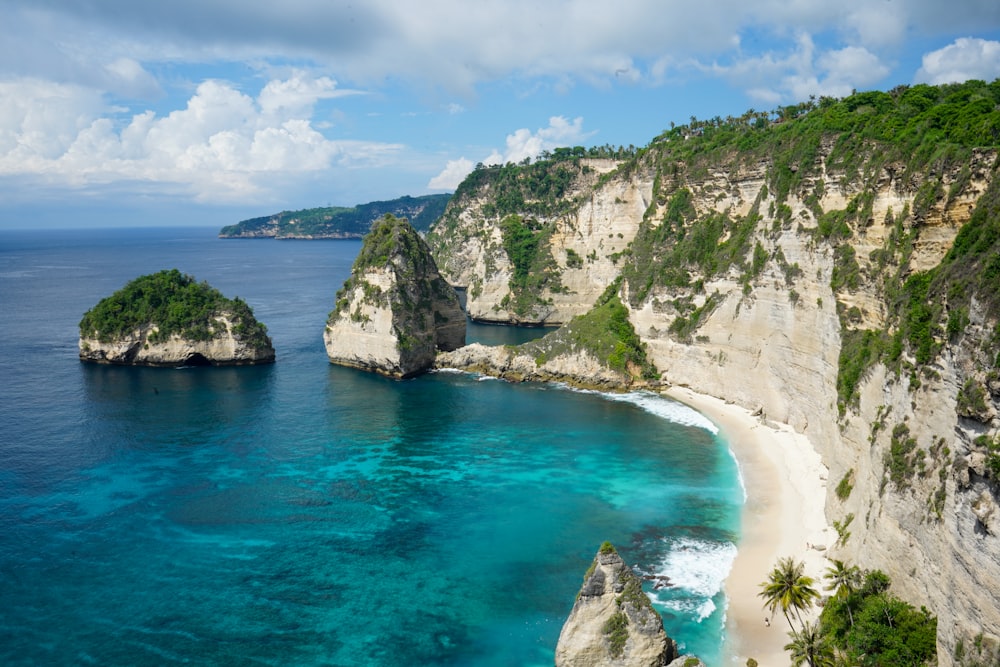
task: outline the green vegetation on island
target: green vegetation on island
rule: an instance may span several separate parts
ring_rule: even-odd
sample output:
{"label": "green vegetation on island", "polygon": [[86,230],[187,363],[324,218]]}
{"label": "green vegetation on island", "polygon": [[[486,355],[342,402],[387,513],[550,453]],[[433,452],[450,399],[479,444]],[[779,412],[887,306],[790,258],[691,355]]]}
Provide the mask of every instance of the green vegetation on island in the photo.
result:
{"label": "green vegetation on island", "polygon": [[[384,305],[385,296],[380,289],[366,281],[364,275],[366,270],[391,268],[398,273],[401,285],[411,285],[420,276],[429,276],[432,262],[427,245],[405,218],[399,218],[391,214],[386,214],[372,226],[370,232],[365,236],[363,245],[353,263],[351,275],[337,293],[335,309],[330,313],[328,321],[332,320],[349,306],[348,297],[359,284],[364,286],[366,301],[374,305]],[[420,307],[432,307],[427,303],[410,304],[414,310]],[[438,273],[435,266],[432,273]]]}
{"label": "green vegetation on island", "polygon": [[157,329],[148,336],[148,342],[165,341],[174,335],[193,340],[208,340],[223,332],[218,329],[216,318],[224,315],[230,318],[234,327],[233,333],[248,345],[259,346],[270,345],[266,327],[256,320],[249,305],[239,298],[229,299],[205,282],[200,282],[176,269],[170,269],[136,278],[110,296],[105,298],[84,314],[79,325],[81,337],[107,342],[126,337],[143,328],[152,326]]}
{"label": "green vegetation on island", "polygon": [[323,207],[284,212],[250,219],[222,228],[219,235],[223,238],[267,237],[282,238],[362,238],[369,230],[374,222],[387,214],[408,218],[412,226],[419,231],[425,231],[442,215],[451,196],[447,194],[414,197],[406,196],[391,200],[371,202],[350,207]]}

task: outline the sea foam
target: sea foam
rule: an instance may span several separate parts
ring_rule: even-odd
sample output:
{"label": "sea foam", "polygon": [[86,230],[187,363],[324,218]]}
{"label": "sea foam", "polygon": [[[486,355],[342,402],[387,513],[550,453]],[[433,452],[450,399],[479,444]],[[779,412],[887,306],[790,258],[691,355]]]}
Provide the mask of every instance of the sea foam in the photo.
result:
{"label": "sea foam", "polygon": [[712,421],[694,409],[684,404],[651,392],[642,391],[622,394],[605,394],[612,400],[631,403],[650,413],[676,424],[704,429],[714,434],[718,433],[719,429]]}
{"label": "sea foam", "polygon": [[671,586],[651,593],[651,599],[657,605],[685,612],[696,611],[700,622],[711,615],[716,609],[714,598],[720,593],[737,554],[737,547],[731,542],[718,542],[683,537],[679,538],[665,538],[668,548],[662,560],[653,567],[655,576],[668,578]]}

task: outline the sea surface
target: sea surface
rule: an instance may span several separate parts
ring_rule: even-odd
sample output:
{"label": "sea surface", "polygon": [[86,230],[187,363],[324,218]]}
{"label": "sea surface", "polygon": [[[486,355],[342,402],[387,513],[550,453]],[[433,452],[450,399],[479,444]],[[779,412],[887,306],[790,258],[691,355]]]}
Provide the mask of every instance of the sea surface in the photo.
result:
{"label": "sea surface", "polygon": [[[356,241],[220,240],[210,228],[0,232],[0,665],[409,665],[488,666],[551,665],[559,633],[599,544],[610,539],[635,569],[672,584],[659,590],[646,583],[670,635],[714,666],[720,661],[725,605],[721,587],[735,554],[743,495],[736,463],[711,422],[687,408],[650,394],[611,396],[537,384],[513,384],[460,373],[435,373],[400,382],[328,364],[322,341],[324,321],[361,245]],[[175,267],[249,303],[274,340],[278,363],[264,367],[145,369],[81,364],[77,356],[78,322],[86,310],[137,276]],[[531,339],[545,330],[470,326],[469,340],[497,344]]]}

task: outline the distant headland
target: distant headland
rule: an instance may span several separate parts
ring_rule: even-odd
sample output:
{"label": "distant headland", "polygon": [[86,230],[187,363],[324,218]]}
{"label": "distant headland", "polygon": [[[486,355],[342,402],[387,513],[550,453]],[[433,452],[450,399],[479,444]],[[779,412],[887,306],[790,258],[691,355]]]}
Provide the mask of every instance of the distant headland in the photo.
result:
{"label": "distant headland", "polygon": [[417,196],[405,196],[391,200],[370,202],[349,207],[324,207],[282,212],[266,216],[249,219],[221,228],[218,238],[333,239],[361,239],[370,229],[373,223],[387,214],[400,218],[406,218],[417,231],[426,232],[432,223],[442,215],[450,198],[450,194]]}

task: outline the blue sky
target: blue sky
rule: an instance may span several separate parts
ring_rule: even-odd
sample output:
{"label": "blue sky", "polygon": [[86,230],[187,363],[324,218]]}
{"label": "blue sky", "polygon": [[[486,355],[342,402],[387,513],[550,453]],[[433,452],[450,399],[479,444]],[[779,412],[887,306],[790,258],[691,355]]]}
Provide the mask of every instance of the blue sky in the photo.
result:
{"label": "blue sky", "polygon": [[277,211],[450,191],[477,162],[515,161],[566,145],[644,145],[672,123],[772,108],[821,95],[844,96],[853,90],[1000,77],[1000,3],[995,0],[708,0],[525,1],[399,0],[173,0],[155,3],[136,0],[0,0],[0,228],[176,224],[218,226]]}

